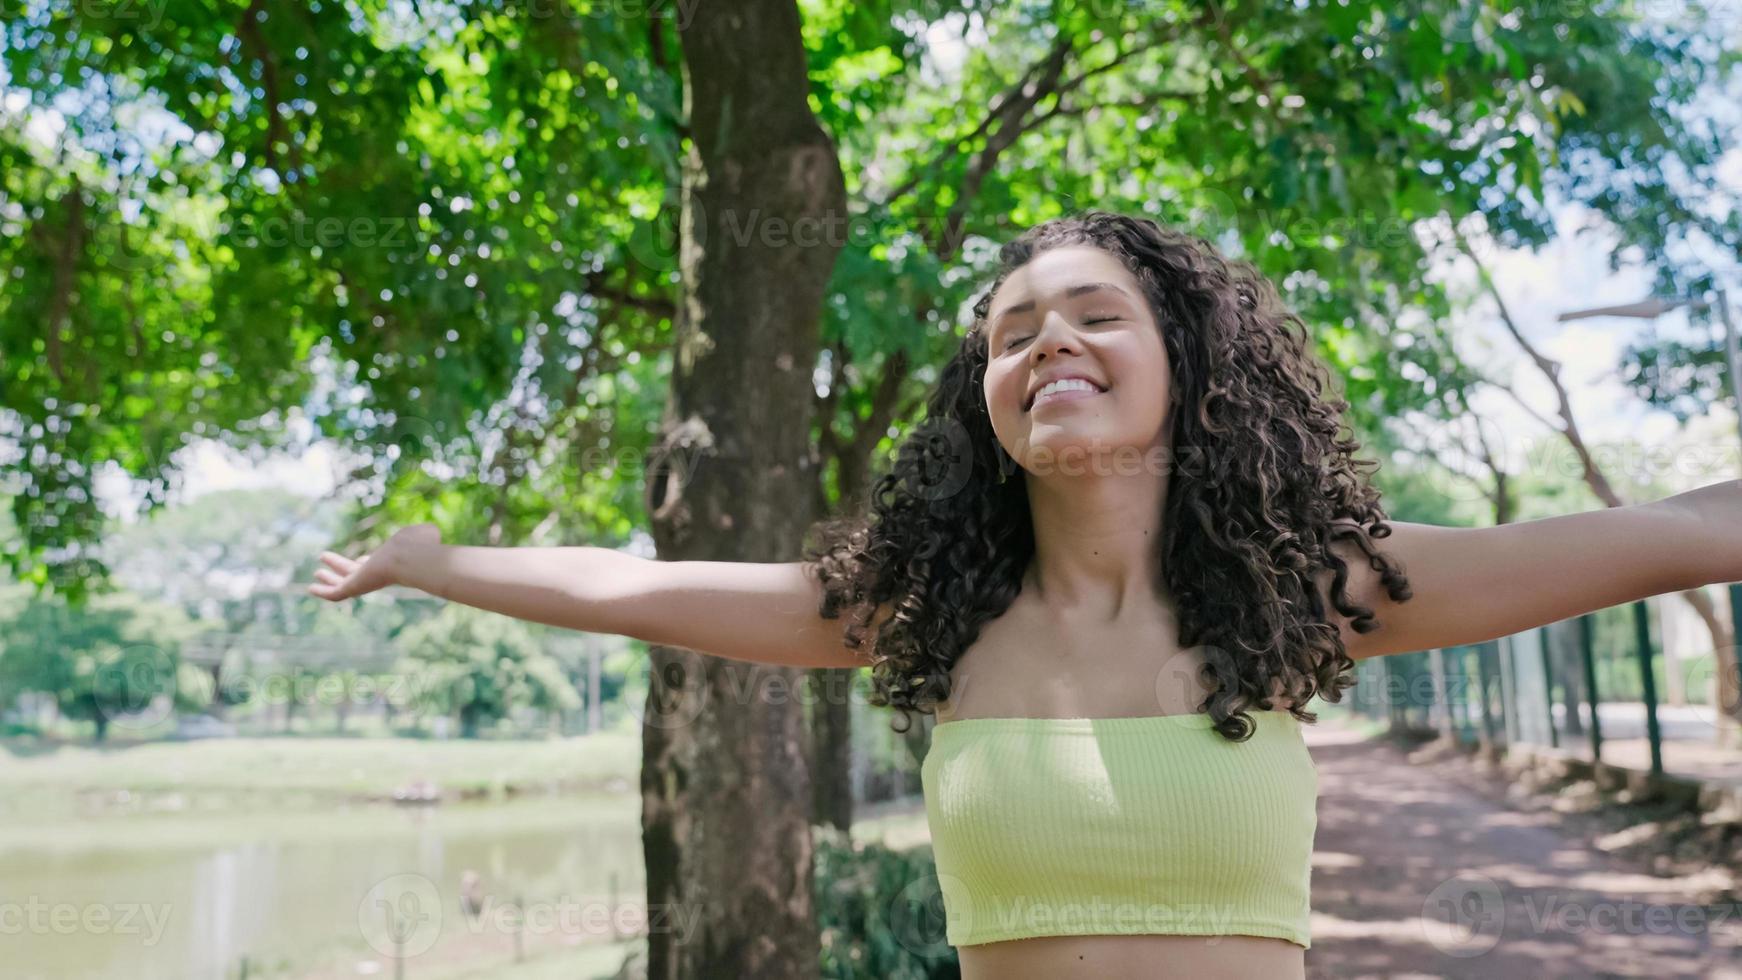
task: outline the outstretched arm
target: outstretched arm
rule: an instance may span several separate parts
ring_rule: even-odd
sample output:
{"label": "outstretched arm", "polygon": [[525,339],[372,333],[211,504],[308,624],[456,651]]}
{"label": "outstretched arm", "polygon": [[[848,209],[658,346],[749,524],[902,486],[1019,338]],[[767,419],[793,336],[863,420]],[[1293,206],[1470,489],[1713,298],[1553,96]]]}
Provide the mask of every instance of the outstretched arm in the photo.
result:
{"label": "outstretched arm", "polygon": [[375,553],[357,560],[326,551],[309,593],[335,602],[397,583],[448,600],[516,618],[581,631],[616,634],[736,660],[803,667],[849,667],[869,664],[863,652],[844,646],[845,619],[824,619],[817,613],[823,593],[808,564],[652,560],[601,547],[491,547],[442,544],[434,526],[420,525],[401,530]]}
{"label": "outstretched arm", "polygon": [[1733,480],[1651,502],[1482,528],[1457,528],[1389,521],[1393,534],[1374,543],[1396,558],[1410,582],[1413,597],[1401,603],[1391,602],[1357,549],[1342,551],[1350,565],[1349,593],[1358,604],[1373,610],[1379,628],[1362,635],[1340,623],[1349,655],[1355,659],[1487,641],[1626,602],[1716,583],[1742,581],[1742,480]]}

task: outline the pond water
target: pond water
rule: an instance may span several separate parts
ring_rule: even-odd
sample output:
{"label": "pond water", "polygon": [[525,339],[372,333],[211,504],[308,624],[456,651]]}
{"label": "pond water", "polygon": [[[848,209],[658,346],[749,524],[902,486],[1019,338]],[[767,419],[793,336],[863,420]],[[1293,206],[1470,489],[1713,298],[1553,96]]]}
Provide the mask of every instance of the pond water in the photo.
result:
{"label": "pond water", "polygon": [[12,819],[0,824],[0,972],[10,980],[92,978],[201,980],[239,977],[246,956],[249,977],[394,976],[392,955],[403,952],[407,979],[440,974],[442,965],[513,950],[516,931],[529,949],[557,942],[572,945],[642,928],[644,891],[638,795],[559,797],[402,808],[382,803],[243,815],[157,814],[32,823]]}

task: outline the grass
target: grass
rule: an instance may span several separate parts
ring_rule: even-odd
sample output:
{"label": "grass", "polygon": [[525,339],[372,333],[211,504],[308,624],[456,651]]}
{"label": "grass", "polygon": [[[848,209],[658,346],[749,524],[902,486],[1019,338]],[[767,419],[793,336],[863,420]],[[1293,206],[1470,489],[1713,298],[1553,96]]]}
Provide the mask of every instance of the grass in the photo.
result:
{"label": "grass", "polygon": [[391,798],[394,790],[413,780],[429,780],[450,793],[501,799],[515,793],[591,792],[619,793],[636,789],[641,740],[637,734],[603,732],[584,736],[533,741],[310,738],[239,738],[113,746],[63,746],[21,754],[0,750],[0,816],[10,822],[34,816],[54,818],[101,816],[105,813],[194,812],[228,809],[304,809],[346,801]]}
{"label": "grass", "polygon": [[[372,841],[407,833],[409,810],[396,807],[370,805],[330,809],[314,815],[307,809],[258,810],[219,805],[208,811],[162,811],[133,814],[113,813],[70,820],[31,815],[7,819],[0,827],[0,859],[8,852],[68,855],[101,851],[130,853],[196,850],[264,842],[292,842],[337,845],[357,841]],[[522,832],[574,826],[578,821],[610,826],[638,813],[639,796],[585,794],[493,804],[459,803],[441,807],[442,826],[452,834],[501,832],[505,825]]]}

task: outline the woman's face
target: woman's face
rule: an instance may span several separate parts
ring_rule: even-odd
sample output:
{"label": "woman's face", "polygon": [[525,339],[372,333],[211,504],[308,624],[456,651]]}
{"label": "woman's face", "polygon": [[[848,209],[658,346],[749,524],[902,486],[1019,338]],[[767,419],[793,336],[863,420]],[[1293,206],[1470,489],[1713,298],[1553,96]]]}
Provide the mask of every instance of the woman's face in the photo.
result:
{"label": "woman's face", "polygon": [[[1171,367],[1155,318],[1137,280],[1114,255],[1093,246],[1061,246],[1042,252],[1007,277],[991,299],[987,318],[988,356],[984,385],[991,425],[1004,449],[1029,472],[1038,476],[1128,473],[1147,450],[1166,445]],[[1087,391],[1080,382],[1047,391],[1050,382],[1066,377],[1087,380]],[[1114,469],[1088,468],[1118,459]]]}

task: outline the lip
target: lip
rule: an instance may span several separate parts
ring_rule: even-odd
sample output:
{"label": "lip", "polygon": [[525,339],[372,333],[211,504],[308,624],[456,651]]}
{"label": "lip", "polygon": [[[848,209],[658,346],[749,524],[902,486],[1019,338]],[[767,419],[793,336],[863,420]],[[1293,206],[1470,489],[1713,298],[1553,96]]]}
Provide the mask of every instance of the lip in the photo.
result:
{"label": "lip", "polygon": [[1071,373],[1042,379],[1029,394],[1022,410],[1026,412],[1038,407],[1037,398],[1040,391],[1053,382],[1068,380],[1082,380],[1093,386],[1097,390],[1090,392],[1075,390],[1069,390],[1049,395],[1044,403],[1071,401],[1095,396],[1106,392],[1107,387],[1089,376]]}
{"label": "lip", "polygon": [[1070,402],[1099,396],[1103,392],[1097,391],[1086,391],[1079,389],[1072,389],[1052,394],[1032,405],[1029,410],[1034,411],[1044,406],[1059,403]]}

